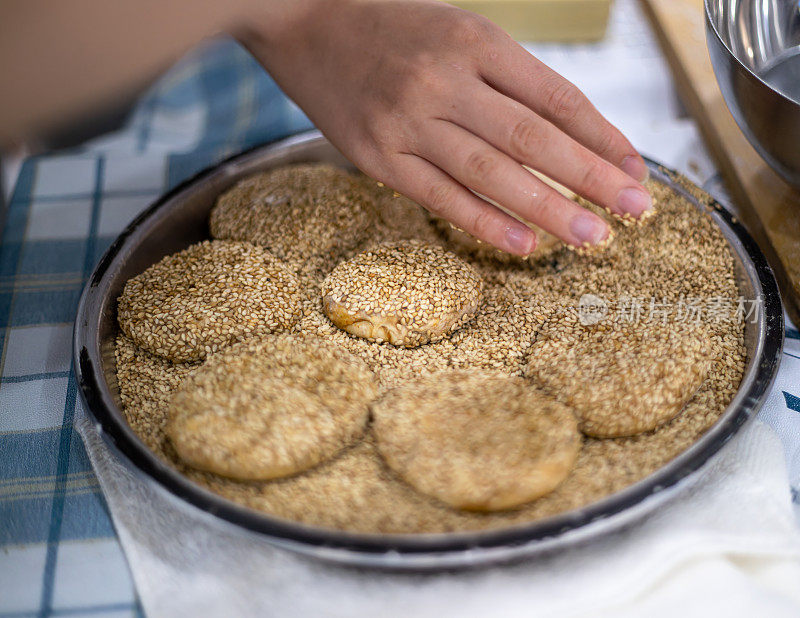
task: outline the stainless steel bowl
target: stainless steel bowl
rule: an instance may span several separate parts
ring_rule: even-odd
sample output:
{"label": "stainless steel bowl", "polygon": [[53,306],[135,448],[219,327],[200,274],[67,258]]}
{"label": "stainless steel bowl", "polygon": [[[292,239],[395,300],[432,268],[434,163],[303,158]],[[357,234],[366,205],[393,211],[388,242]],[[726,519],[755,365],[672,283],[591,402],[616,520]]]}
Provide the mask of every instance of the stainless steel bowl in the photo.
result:
{"label": "stainless steel bowl", "polygon": [[[670,497],[748,420],[758,411],[777,371],[783,339],[783,317],[776,281],[762,253],[747,232],[718,204],[710,214],[728,241],[734,258],[737,279],[743,298],[756,303],[757,321],[746,324],[747,368],[737,395],[716,424],[696,443],[657,472],[639,482],[588,506],[523,525],[498,530],[440,534],[358,534],[304,525],[245,508],[192,483],[150,452],[127,424],[122,413],[115,372],[114,343],[117,332],[116,301],[126,281],[163,257],[208,237],[207,216],[217,196],[243,176],[291,162],[322,161],[350,165],[318,132],[311,132],[244,153],[202,173],[165,195],[129,225],[100,261],[84,291],[78,311],[74,340],[74,365],[82,397],[100,435],[126,465],[187,508],[197,508],[216,517],[264,535],[275,544],[322,559],[363,566],[422,569],[472,565],[532,554],[600,535],[642,515]],[[664,169],[650,161],[651,175],[702,208]]]}
{"label": "stainless steel bowl", "polygon": [[705,0],[707,42],[713,67],[724,98],[737,123],[750,142],[769,165],[789,183],[800,190],[800,0]]}

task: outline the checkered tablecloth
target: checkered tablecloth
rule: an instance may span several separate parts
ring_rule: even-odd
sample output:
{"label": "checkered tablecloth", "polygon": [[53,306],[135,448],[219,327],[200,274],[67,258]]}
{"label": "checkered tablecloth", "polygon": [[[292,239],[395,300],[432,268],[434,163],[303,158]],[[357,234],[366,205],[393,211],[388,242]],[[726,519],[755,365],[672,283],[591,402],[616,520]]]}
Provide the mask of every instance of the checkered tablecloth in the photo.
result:
{"label": "checkered tablecloth", "polygon": [[[243,50],[228,40],[210,43],[179,64],[142,99],[123,131],[70,152],[35,157],[25,160],[9,201],[0,248],[0,473],[0,617],[57,615],[126,616],[141,614],[126,562],[97,482],[72,422],[80,406],[71,365],[71,333],[80,291],[100,256],[125,225],[158,195],[200,169],[239,150],[310,127],[308,121]],[[781,379],[772,399],[780,402],[762,415],[783,437],[795,486],[800,482],[800,333],[790,327]],[[649,153],[670,163],[674,155],[651,148]],[[555,51],[548,62],[559,64]],[[685,129],[670,124],[672,133]]]}

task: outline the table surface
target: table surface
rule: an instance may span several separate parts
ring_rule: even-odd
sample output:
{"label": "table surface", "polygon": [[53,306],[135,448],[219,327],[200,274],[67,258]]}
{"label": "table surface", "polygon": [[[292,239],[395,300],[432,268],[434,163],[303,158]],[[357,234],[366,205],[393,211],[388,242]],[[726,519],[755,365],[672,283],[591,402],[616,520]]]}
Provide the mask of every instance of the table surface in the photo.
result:
{"label": "table surface", "polygon": [[[142,98],[124,130],[71,151],[28,158],[22,164],[8,204],[0,247],[0,317],[3,329],[0,356],[0,617],[57,615],[128,616],[141,614],[133,582],[97,481],[72,423],[80,403],[71,366],[71,334],[79,293],[97,261],[124,226],[160,194],[197,171],[240,150],[308,128],[309,122],[242,49],[229,41],[217,41],[185,58]],[[576,46],[542,45],[528,46],[538,57],[576,82],[605,114],[620,127],[645,154],[682,171],[714,192],[720,189],[719,179],[691,121],[683,117],[667,70],[634,0],[618,0],[613,10],[609,36],[600,44]],[[772,403],[759,417],[779,431],[786,448],[794,501],[800,518],[800,381],[800,348],[800,333],[789,325],[781,374],[772,392]]]}

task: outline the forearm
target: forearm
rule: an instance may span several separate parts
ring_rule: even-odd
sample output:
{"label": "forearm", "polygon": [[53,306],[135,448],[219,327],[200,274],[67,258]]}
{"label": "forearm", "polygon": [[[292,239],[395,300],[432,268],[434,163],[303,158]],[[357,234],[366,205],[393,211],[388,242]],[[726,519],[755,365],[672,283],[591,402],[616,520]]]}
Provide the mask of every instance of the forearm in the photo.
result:
{"label": "forearm", "polygon": [[133,2],[86,0],[19,0],[0,3],[0,115],[0,145],[27,140],[66,125],[94,110],[128,97],[204,38],[224,32],[239,32],[253,22],[270,24],[276,31],[293,20],[299,11],[306,10],[311,1],[251,0],[140,0]]}

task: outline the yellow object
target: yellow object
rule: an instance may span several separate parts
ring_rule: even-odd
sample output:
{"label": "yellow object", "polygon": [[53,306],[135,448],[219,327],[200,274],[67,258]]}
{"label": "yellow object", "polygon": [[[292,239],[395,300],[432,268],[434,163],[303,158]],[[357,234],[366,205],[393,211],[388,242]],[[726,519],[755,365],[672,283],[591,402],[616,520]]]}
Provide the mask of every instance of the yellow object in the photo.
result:
{"label": "yellow object", "polygon": [[605,34],[612,0],[453,0],[451,4],[487,17],[505,30],[518,41],[548,41],[575,42],[600,40]]}

